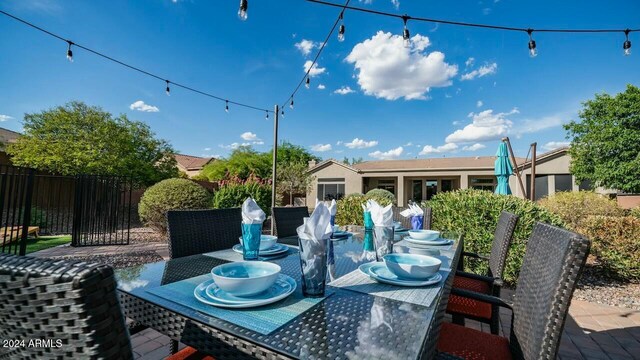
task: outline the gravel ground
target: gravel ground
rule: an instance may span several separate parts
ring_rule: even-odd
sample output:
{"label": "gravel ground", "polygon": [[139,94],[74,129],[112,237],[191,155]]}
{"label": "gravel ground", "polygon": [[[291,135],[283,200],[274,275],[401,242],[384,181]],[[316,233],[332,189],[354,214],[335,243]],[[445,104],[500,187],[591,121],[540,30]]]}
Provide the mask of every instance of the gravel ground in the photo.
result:
{"label": "gravel ground", "polygon": [[574,295],[575,299],[606,305],[629,308],[636,310],[640,310],[640,283],[636,282],[626,282],[615,279],[608,276],[597,267],[597,263],[593,258],[589,258]]}
{"label": "gravel ground", "polygon": [[159,233],[154,231],[149,228],[143,227],[136,227],[130,229],[130,243],[138,243],[161,242],[167,242],[166,236],[164,236]]}
{"label": "gravel ground", "polygon": [[117,269],[125,268],[143,264],[161,261],[164,259],[154,251],[146,251],[144,252],[137,252],[108,255],[75,256],[64,256],[59,258],[85,261],[92,263],[101,263],[110,265]]}

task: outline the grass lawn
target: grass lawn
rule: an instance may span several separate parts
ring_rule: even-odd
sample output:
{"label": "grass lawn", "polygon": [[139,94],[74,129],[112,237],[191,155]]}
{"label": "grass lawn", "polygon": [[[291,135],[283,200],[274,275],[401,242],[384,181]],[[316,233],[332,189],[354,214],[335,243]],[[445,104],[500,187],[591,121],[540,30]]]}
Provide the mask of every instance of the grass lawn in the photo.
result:
{"label": "grass lawn", "polygon": [[57,236],[41,236],[38,238],[28,238],[27,243],[26,252],[27,254],[48,248],[57,246],[71,242],[71,235],[59,235]]}

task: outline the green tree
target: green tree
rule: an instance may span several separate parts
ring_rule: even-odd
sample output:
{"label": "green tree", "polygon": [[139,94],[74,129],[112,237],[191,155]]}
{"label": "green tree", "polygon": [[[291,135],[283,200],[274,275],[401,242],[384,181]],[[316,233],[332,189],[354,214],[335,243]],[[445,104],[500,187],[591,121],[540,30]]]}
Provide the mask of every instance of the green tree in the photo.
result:
{"label": "green tree", "polygon": [[[320,161],[320,158],[312,154],[303,147],[298,145],[295,145],[285,140],[278,147],[278,164],[304,163],[306,166],[310,160]],[[272,151],[273,150],[269,151],[270,157],[272,153]]]}
{"label": "green tree", "polygon": [[154,134],[146,124],[130,120],[124,115],[114,117],[100,108],[80,102],[72,102],[65,105],[38,113],[26,114],[24,118],[24,135],[15,143],[7,145],[7,152],[13,156],[12,160],[15,165],[32,167],[37,169],[66,175],[87,174],[130,176],[137,182],[145,185],[152,184],[166,178],[178,176],[172,147],[164,140],[156,139]]}
{"label": "green tree", "polygon": [[343,162],[344,164],[349,165],[353,165],[361,163],[364,161],[362,157],[354,158],[352,157],[350,161],[348,157],[344,157]]}
{"label": "green tree", "polygon": [[579,115],[581,121],[573,121],[565,125],[567,132],[567,138],[571,140],[571,146],[569,150],[572,160],[570,169],[578,181],[591,180],[595,185],[620,190],[631,193],[640,193],[640,88],[628,84],[627,90],[614,96],[604,93],[595,95],[595,99],[584,102]]}
{"label": "green tree", "polygon": [[299,162],[297,163],[279,164],[277,174],[278,180],[276,184],[277,188],[277,193],[281,198],[286,193],[289,195],[288,204],[293,204],[293,194],[306,194],[310,187],[314,178],[308,171],[308,165],[305,163]]}

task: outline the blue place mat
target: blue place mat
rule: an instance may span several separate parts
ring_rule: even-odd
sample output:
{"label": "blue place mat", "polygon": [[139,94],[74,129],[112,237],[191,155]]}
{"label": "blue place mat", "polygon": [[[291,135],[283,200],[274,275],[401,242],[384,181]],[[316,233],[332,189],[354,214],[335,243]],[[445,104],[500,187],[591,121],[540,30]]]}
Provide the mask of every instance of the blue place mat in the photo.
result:
{"label": "blue place mat", "polygon": [[[273,304],[255,308],[245,309],[229,309],[219,308],[199,302],[194,296],[194,289],[201,283],[212,278],[210,274],[203,275],[157,287],[146,291],[158,296],[188,307],[207,315],[212,316],[259,333],[265,335],[269,334],[323,300],[325,298],[305,298],[302,294],[300,286],[287,298]],[[326,291],[326,297],[331,295],[331,291]]]}

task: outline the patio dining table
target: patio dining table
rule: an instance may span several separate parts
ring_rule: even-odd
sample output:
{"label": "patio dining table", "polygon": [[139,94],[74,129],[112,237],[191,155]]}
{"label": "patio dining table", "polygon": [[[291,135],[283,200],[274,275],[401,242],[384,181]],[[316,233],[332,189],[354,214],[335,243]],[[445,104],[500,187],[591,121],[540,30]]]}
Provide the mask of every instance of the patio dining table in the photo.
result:
{"label": "patio dining table", "polygon": [[[425,289],[396,287],[389,292],[389,286],[376,290],[377,283],[360,287],[334,286],[349,277],[359,277],[358,265],[375,260],[375,253],[367,249],[362,233],[357,233],[345,239],[332,240],[333,254],[329,259],[327,286],[325,297],[312,303],[307,303],[300,290],[301,271],[298,250],[293,245],[284,256],[270,261],[281,266],[283,274],[289,275],[299,283],[295,293],[301,301],[288,307],[284,323],[265,330],[260,327],[257,320],[249,322],[256,311],[215,309],[213,315],[187,303],[179,297],[159,296],[158,290],[162,287],[197,277],[203,278],[215,266],[229,262],[242,260],[242,255],[235,253],[231,249],[185,257],[118,270],[116,274],[121,305],[125,316],[196,349],[214,355],[216,359],[239,358],[282,359],[370,359],[374,358],[397,359],[416,359],[429,358],[434,354],[440,322],[444,316],[446,304],[462,248],[462,237],[447,234],[454,241],[449,246],[428,248],[420,251],[442,259],[442,281]],[[262,314],[277,323],[281,313],[277,302]],[[393,244],[396,252],[412,251],[402,239]],[[422,294],[415,291],[430,291],[431,300],[426,302],[416,296]],[[295,238],[283,238],[282,243],[296,243]],[[245,318],[244,326],[234,318]]]}

